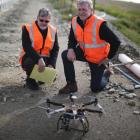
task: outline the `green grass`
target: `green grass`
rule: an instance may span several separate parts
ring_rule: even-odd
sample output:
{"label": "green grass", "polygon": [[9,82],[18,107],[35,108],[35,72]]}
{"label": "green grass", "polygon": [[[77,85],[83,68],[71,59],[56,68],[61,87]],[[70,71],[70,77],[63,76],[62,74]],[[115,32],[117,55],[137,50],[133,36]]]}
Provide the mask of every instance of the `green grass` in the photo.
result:
{"label": "green grass", "polygon": [[[70,14],[75,15],[76,11],[76,8],[72,5],[72,0],[55,0],[57,1],[51,0],[47,0],[52,3],[54,8],[59,10],[60,14],[61,12],[62,20],[71,20],[71,16],[68,15]],[[73,0],[74,3],[75,0]]]}
{"label": "green grass", "polygon": [[112,23],[116,26],[119,31],[120,31],[131,40],[134,42],[140,47],[140,11],[137,10],[123,9],[119,7],[115,6],[105,6],[97,4],[96,7],[97,10],[103,11],[117,18],[117,20],[116,21],[112,21]]}
{"label": "green grass", "polygon": [[[140,48],[140,10],[133,10],[129,9],[120,7],[116,5],[114,6],[113,4],[113,6],[109,4],[110,5],[105,4],[107,5],[96,4],[96,9],[102,11],[106,12],[108,14],[113,16],[117,18],[117,20],[113,21],[111,21],[113,25],[115,25],[119,31],[120,31],[131,40],[137,44]],[[69,20],[72,18],[68,15],[70,14],[75,15],[76,13],[76,9],[72,4],[72,0],[59,0],[53,1],[55,0],[48,0],[53,4],[54,8],[58,9],[62,16],[62,19],[65,20]],[[74,3],[77,0],[73,0]]]}

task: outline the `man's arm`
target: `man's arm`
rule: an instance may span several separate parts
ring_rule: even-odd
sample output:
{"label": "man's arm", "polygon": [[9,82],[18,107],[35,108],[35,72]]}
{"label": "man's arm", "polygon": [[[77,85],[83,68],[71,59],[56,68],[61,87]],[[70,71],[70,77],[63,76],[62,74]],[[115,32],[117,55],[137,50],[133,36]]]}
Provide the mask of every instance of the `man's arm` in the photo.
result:
{"label": "man's arm", "polygon": [[25,52],[27,56],[29,56],[34,60],[36,61],[34,62],[39,62],[37,61],[41,58],[36,52],[33,48],[31,44],[31,40],[30,39],[29,34],[25,26],[22,28],[22,45]]}
{"label": "man's arm", "polygon": [[50,65],[54,67],[55,68],[58,55],[59,50],[58,37],[56,32],[55,39],[55,40],[53,48],[50,53],[49,64]]}
{"label": "man's arm", "polygon": [[74,49],[76,47],[77,43],[74,33],[72,26],[72,24],[70,30],[70,31],[68,39],[68,49]]}
{"label": "man's arm", "polygon": [[121,42],[120,41],[119,39],[114,33],[107,25],[105,21],[101,26],[99,32],[100,38],[104,40],[110,44],[110,51],[108,57],[109,59],[113,58],[117,51],[119,47]]}

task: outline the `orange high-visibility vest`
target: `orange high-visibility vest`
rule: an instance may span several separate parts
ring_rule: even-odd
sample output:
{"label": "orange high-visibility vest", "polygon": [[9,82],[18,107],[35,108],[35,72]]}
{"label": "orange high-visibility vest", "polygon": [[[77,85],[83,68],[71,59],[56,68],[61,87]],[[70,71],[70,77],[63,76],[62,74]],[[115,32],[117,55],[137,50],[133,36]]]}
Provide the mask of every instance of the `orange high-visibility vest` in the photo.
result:
{"label": "orange high-visibility vest", "polygon": [[83,30],[81,27],[77,22],[77,16],[72,18],[72,26],[74,33],[76,39],[79,44],[80,48],[83,50],[86,60],[90,62],[98,64],[106,58],[107,58],[110,48],[110,44],[105,41],[106,40],[101,40],[99,34],[99,30],[101,25],[104,21],[103,19],[99,18],[94,15],[93,15],[88,19],[87,19]]}
{"label": "orange high-visibility vest", "polygon": [[[30,39],[32,44],[32,46],[36,52],[42,56],[48,56],[50,55],[50,51],[51,51],[54,45],[55,38],[56,32],[56,27],[55,29],[52,25],[48,24],[48,30],[47,34],[44,45],[43,42],[43,37],[38,28],[35,22],[34,21],[31,25],[27,24],[25,26],[29,34]],[[23,57],[25,53],[23,49],[22,52],[21,51],[19,62],[20,60],[20,64],[22,64],[22,57]]]}

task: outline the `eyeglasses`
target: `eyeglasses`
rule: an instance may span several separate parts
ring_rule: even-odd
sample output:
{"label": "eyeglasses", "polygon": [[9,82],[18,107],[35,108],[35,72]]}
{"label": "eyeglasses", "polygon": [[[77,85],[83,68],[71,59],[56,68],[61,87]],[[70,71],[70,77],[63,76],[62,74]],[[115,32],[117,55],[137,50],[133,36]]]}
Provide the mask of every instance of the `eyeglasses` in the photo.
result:
{"label": "eyeglasses", "polygon": [[43,22],[48,23],[50,21],[47,20],[39,19],[40,22]]}

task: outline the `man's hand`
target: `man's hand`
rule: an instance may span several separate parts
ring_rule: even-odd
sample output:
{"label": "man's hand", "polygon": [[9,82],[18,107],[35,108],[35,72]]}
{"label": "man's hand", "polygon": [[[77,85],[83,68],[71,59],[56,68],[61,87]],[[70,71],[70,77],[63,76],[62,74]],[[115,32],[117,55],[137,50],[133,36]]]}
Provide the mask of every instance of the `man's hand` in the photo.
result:
{"label": "man's hand", "polygon": [[107,66],[109,62],[109,60],[110,59],[106,58],[97,65],[99,66],[103,65]]}
{"label": "man's hand", "polygon": [[53,66],[49,64],[47,67],[54,68]]}
{"label": "man's hand", "polygon": [[107,58],[105,59],[98,64],[98,66],[104,65],[106,67],[105,72],[106,74],[107,72],[110,76],[110,74],[114,74],[113,69],[108,65],[110,60]]}
{"label": "man's hand", "polygon": [[38,62],[38,72],[43,72],[45,70],[45,66],[46,66],[44,61],[43,58],[40,58]]}
{"label": "man's hand", "polygon": [[76,56],[74,50],[72,49],[68,49],[68,51],[67,56],[68,60],[74,62],[72,61],[76,60]]}

